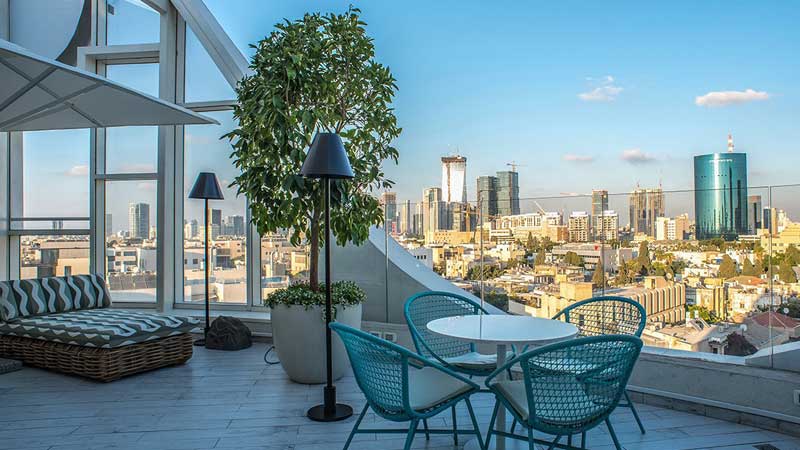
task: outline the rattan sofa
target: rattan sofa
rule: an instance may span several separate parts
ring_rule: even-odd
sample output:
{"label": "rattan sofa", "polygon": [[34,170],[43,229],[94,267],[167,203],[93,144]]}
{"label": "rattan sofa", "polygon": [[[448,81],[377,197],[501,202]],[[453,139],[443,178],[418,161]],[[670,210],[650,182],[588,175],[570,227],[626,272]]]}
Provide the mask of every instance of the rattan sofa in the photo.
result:
{"label": "rattan sofa", "polygon": [[129,375],[162,367],[186,363],[192,356],[192,338],[189,331],[197,327],[197,320],[144,312],[111,309],[111,298],[103,277],[97,274],[22,280],[0,281],[0,356],[20,360],[29,365],[107,382]]}

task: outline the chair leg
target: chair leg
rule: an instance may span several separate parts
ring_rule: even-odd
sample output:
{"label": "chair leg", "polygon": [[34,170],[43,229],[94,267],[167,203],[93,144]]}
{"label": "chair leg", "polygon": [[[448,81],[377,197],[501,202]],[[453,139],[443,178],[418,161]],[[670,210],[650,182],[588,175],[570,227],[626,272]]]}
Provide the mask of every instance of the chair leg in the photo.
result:
{"label": "chair leg", "polygon": [[515,417],[512,422],[511,428],[510,429],[510,433],[514,434],[513,433],[515,432],[516,425],[517,427],[517,421]]}
{"label": "chair leg", "polygon": [[528,437],[528,442],[529,450],[536,450],[536,445],[534,441],[533,431],[532,427],[527,429]]}
{"label": "chair leg", "polygon": [[560,440],[562,436],[560,435],[558,435],[551,443],[548,448],[548,450],[553,450]]}
{"label": "chair leg", "polygon": [[485,448],[478,423],[472,406],[468,397],[465,400],[475,433],[480,448],[483,449]]}
{"label": "chair leg", "polygon": [[347,450],[349,447],[354,436],[368,409],[368,405],[369,404],[365,405],[356,421],[346,442],[343,450]]}
{"label": "chair leg", "polygon": [[581,449],[585,449],[586,447],[586,431],[583,431],[581,434]]}
{"label": "chair leg", "polygon": [[404,447],[404,450],[408,450],[410,449],[418,426],[419,420],[413,420],[409,426],[407,436]]}
{"label": "chair leg", "polygon": [[457,420],[456,413],[455,404],[451,409],[452,415],[452,419],[453,425],[452,423],[454,445],[458,447],[458,441]]}
{"label": "chair leg", "polygon": [[606,424],[610,435],[612,439],[617,450],[622,450],[622,448],[620,444],[609,419],[607,418],[606,417],[605,422]]}
{"label": "chair leg", "polygon": [[428,426],[427,419],[423,419],[423,424],[426,440],[430,440],[429,428]]}
{"label": "chair leg", "polygon": [[637,411],[627,392],[628,391],[624,391],[624,395],[627,403],[631,410],[642,434],[645,434],[646,432],[645,428],[644,428]]}
{"label": "chair leg", "polygon": [[489,427],[487,433],[486,442],[484,448],[489,448],[492,435],[494,431],[494,427],[500,405],[500,402],[496,400],[496,402],[491,419],[490,420]]}
{"label": "chair leg", "polygon": [[572,435],[570,435],[572,434],[568,435],[567,440],[567,444],[568,446],[572,446]]}

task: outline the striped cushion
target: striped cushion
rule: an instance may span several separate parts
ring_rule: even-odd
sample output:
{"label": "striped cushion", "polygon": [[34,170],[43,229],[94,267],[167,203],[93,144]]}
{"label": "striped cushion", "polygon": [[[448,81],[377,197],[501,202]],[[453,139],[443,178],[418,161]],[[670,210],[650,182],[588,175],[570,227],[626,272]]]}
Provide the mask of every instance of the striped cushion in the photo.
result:
{"label": "striped cushion", "polygon": [[73,304],[72,309],[77,310],[109,307],[111,303],[110,296],[103,277],[94,274],[92,275],[83,275],[71,276],[66,278],[67,285],[71,288]]}
{"label": "striped cushion", "polygon": [[39,279],[30,279],[28,280],[13,280],[0,282],[0,308],[3,320],[11,320],[14,318],[48,313],[46,294]]}
{"label": "striped cushion", "polygon": [[16,319],[19,315],[19,311],[13,293],[12,295],[11,283],[6,281],[0,281],[0,321],[6,321]]}
{"label": "striped cushion", "polygon": [[198,326],[199,321],[195,319],[132,311],[107,309],[92,309],[29,317],[22,317],[6,322],[0,322],[0,335],[8,335],[94,348],[115,348],[177,335],[189,332]]}
{"label": "striped cushion", "polygon": [[42,286],[47,295],[48,311],[51,313],[69,311],[73,309],[73,295],[72,290],[68,285],[65,277],[49,277],[41,280]]}
{"label": "striped cushion", "polygon": [[0,281],[0,321],[7,321],[22,317],[67,311],[111,307],[111,297],[103,276],[95,274],[65,277],[51,277],[39,279]]}

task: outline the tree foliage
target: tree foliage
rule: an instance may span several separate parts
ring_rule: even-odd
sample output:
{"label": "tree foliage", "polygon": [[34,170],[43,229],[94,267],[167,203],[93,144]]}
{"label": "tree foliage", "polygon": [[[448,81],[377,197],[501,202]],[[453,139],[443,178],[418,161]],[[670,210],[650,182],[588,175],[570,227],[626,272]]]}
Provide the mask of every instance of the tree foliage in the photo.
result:
{"label": "tree foliage", "polygon": [[569,265],[576,266],[583,266],[584,262],[583,258],[576,253],[577,252],[569,251],[564,254],[564,262]]}
{"label": "tree foliage", "polygon": [[540,248],[537,254],[536,253],[535,264],[536,266],[540,265],[544,265],[546,262],[546,254],[544,248]]}
{"label": "tree foliage", "polygon": [[606,277],[601,265],[597,264],[594,271],[592,278],[592,282],[595,287],[605,287],[606,283]]}
{"label": "tree foliage", "polygon": [[779,267],[778,272],[780,280],[786,283],[795,283],[798,281],[797,276],[793,269],[792,265],[788,258],[784,258]]}
{"label": "tree foliage", "polygon": [[232,142],[234,164],[242,172],[231,184],[250,199],[252,220],[260,233],[265,234],[285,229],[290,231],[292,244],[299,245],[305,237],[310,246],[310,281],[312,290],[318,290],[318,254],[324,238],[319,231],[324,209],[323,184],[299,175],[308,148],[318,131],[335,132],[342,137],[355,177],[351,180],[333,180],[331,188],[331,226],[334,237],[340,245],[350,241],[359,244],[367,239],[370,226],[382,224],[383,214],[374,193],[393,185],[380,166],[387,159],[397,162],[398,152],[391,143],[400,133],[391,103],[397,88],[389,68],[375,61],[373,41],[367,34],[358,9],[351,8],[344,14],[307,14],[301,19],[277,24],[271,33],[256,45],[250,67],[254,73],[242,79],[236,90],[238,101],[233,112],[239,126],[225,136]]}
{"label": "tree foliage", "polygon": [[466,276],[466,280],[486,280],[496,278],[501,276],[505,273],[505,269],[501,268],[499,265],[495,265],[485,264],[483,267],[483,273],[482,273],[480,265],[476,265],[468,269]]}
{"label": "tree foliage", "polygon": [[752,262],[751,262],[749,258],[745,258],[742,267],[742,275],[759,277],[760,275],[758,270]]}
{"label": "tree foliage", "polygon": [[729,255],[725,254],[722,258],[719,268],[719,277],[726,279],[735,277],[738,275],[737,270],[737,266],[735,262]]}

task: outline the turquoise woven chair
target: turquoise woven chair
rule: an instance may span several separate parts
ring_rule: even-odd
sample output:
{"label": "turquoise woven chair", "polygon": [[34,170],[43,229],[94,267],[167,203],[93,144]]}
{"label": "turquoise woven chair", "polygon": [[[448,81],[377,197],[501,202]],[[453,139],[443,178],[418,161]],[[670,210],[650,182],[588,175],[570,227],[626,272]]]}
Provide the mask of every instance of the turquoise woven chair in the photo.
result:
{"label": "turquoise woven chair", "polygon": [[497,361],[496,355],[489,355],[476,352],[475,344],[436,334],[428,330],[427,324],[436,319],[457,316],[488,314],[477,302],[455,293],[436,291],[430,291],[414,295],[407,300],[404,307],[404,314],[417,352],[425,357],[434,359],[443,365],[454,371],[471,376],[487,376],[496,369]]}
{"label": "turquoise woven chair", "polygon": [[[419,423],[449,409],[453,411],[453,429],[426,429],[424,434],[451,434],[457,446],[459,434],[474,434],[483,449],[483,441],[469,397],[479,391],[479,386],[468,379],[438,364],[397,345],[350,327],[334,322],[329,327],[340,336],[346,348],[356,381],[368,401],[361,412],[344,446],[344,450],[348,449],[356,433],[405,433],[406,437],[404,449],[408,450],[412,445]],[[360,425],[369,407],[381,417],[393,422],[410,422],[408,429],[359,429]],[[461,401],[465,402],[474,428],[467,430],[458,430],[455,418],[455,407]]]}
{"label": "turquoise woven chair", "polygon": [[[553,319],[571,323],[578,327],[580,337],[585,337],[615,334],[641,337],[643,331],[646,324],[646,313],[641,304],[628,298],[616,296],[599,296],[574,303],[561,311]],[[625,402],[618,405],[630,409],[642,434],[646,433],[637,411],[626,390],[624,394]]]}
{"label": "turquoise woven chair", "polygon": [[[544,346],[524,353],[513,359],[490,375],[485,382],[490,391],[494,393],[497,400],[491,420],[486,440],[487,448],[493,435],[527,441],[531,450],[538,444],[548,445],[548,449],[559,448],[573,449],[571,436],[581,433],[581,449],[585,449],[587,431],[603,423],[606,425],[616,448],[622,450],[609,418],[623,396],[629,378],[642,346],[642,340],[636,336],[616,335],[607,335],[574,339]],[[505,407],[519,424],[528,432],[526,436],[500,430],[494,430],[495,421],[500,407]],[[500,373],[518,365],[521,369],[522,379],[497,381],[496,377]],[[534,430],[555,436],[554,440],[549,442],[534,438]],[[565,435],[568,440],[566,445],[559,443]]]}

